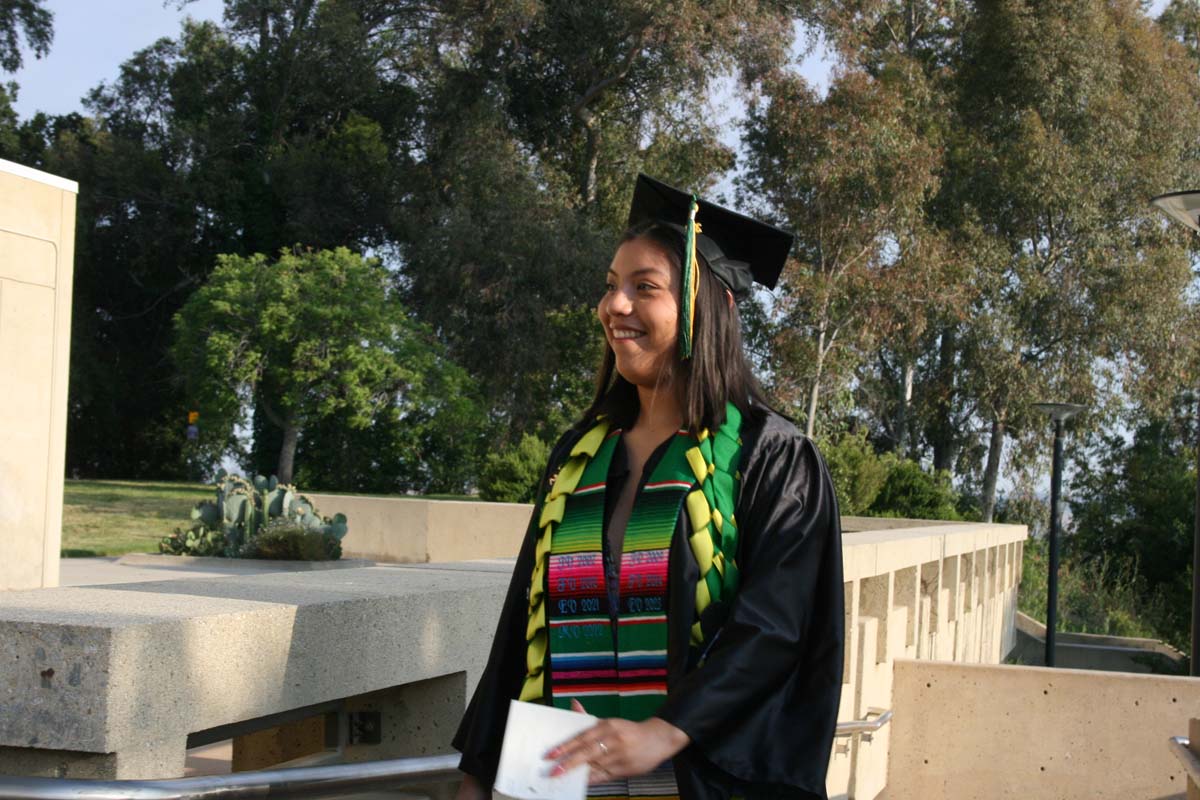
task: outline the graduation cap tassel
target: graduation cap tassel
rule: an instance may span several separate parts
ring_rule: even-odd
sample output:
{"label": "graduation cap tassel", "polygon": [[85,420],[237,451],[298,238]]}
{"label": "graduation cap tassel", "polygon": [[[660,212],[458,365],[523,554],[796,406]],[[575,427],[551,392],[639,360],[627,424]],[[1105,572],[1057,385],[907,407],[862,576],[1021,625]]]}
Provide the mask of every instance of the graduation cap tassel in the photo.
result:
{"label": "graduation cap tassel", "polygon": [[680,321],[680,338],[681,358],[686,359],[691,357],[694,330],[695,303],[699,282],[699,267],[696,252],[696,236],[701,229],[695,218],[700,205],[694,193],[691,197],[685,236],[685,263],[683,269],[683,282],[681,294],[682,310]]}

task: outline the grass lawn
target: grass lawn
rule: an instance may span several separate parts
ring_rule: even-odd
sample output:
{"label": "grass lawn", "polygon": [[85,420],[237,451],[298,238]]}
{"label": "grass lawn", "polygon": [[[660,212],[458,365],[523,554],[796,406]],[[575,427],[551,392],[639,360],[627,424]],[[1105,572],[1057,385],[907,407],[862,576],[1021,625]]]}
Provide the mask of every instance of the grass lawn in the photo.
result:
{"label": "grass lawn", "polygon": [[[186,528],[191,524],[190,513],[196,503],[214,497],[213,489],[206,484],[104,480],[66,480],[64,493],[62,557],[108,556],[142,552],[157,553],[159,541],[177,527]],[[444,499],[478,501],[478,497],[455,495],[427,495],[411,499]]]}
{"label": "grass lawn", "polygon": [[191,508],[198,502],[213,497],[213,489],[203,484],[157,482],[66,480],[64,493],[62,557],[82,557],[144,552],[157,553],[159,540],[173,531],[175,527],[189,527]]}

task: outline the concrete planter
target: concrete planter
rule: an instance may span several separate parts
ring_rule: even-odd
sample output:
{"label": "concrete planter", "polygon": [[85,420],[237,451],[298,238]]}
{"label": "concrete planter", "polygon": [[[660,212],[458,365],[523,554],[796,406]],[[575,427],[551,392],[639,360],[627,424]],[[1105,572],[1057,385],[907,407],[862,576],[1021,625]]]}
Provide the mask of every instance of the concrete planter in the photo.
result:
{"label": "concrete planter", "polygon": [[124,555],[118,560],[118,564],[136,566],[168,566],[225,567],[243,568],[249,571],[306,571],[351,568],[359,568],[373,565],[371,561],[363,559],[345,559],[321,561],[292,561],[284,560],[189,556],[141,553]]}

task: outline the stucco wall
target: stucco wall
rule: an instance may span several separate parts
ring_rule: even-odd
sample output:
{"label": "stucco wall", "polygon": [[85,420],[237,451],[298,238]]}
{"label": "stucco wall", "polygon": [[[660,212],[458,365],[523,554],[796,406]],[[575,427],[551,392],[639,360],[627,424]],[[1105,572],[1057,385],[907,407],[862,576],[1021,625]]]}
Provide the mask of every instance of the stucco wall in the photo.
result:
{"label": "stucco wall", "polygon": [[1058,800],[1091,800],[1183,797],[1186,790],[1185,771],[1166,745],[1170,736],[1187,735],[1189,720],[1200,708],[1200,681],[1192,678],[1018,666],[963,664],[899,660],[895,665],[888,800],[955,798],[1054,798]]}
{"label": "stucco wall", "polygon": [[448,562],[492,558],[513,558],[518,553],[533,507],[525,504],[430,500],[404,498],[306,493],[323,516],[345,513],[349,521],[349,530],[342,544],[344,557],[394,563]]}
{"label": "stucco wall", "polygon": [[0,159],[0,590],[57,586],[61,529],[76,190],[74,183]]}

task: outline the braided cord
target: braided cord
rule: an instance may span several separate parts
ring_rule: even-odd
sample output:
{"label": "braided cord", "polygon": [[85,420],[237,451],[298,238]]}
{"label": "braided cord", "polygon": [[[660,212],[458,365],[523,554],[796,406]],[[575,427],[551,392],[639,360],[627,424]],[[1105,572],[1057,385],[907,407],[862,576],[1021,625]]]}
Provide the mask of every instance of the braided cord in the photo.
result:
{"label": "braided cord", "polygon": [[545,600],[545,576],[548,566],[554,527],[562,521],[567,498],[576,488],[589,460],[595,456],[609,429],[609,422],[601,419],[573,446],[567,461],[558,472],[551,488],[544,501],[538,523],[540,531],[535,551],[535,563],[531,579],[526,637],[527,645],[527,672],[520,696],[520,701],[534,701],[544,696],[544,671],[548,646]]}
{"label": "braided cord", "polygon": [[[695,605],[697,617],[713,602],[731,602],[739,587],[739,575],[736,560],[738,533],[734,513],[740,476],[737,472],[742,442],[739,435],[742,421],[741,412],[732,404],[726,403],[726,422],[711,436],[706,428],[700,432],[696,446],[688,450],[685,455],[699,484],[687,497],[686,504],[692,531],[689,541],[701,575],[696,587]],[[698,646],[703,644],[703,635],[698,619],[691,628],[691,641]]]}

